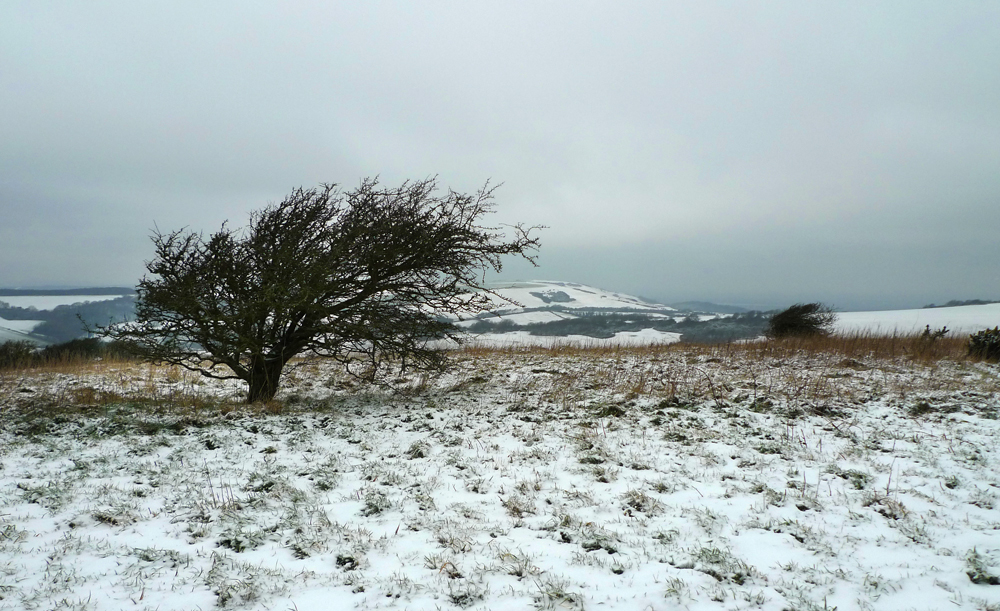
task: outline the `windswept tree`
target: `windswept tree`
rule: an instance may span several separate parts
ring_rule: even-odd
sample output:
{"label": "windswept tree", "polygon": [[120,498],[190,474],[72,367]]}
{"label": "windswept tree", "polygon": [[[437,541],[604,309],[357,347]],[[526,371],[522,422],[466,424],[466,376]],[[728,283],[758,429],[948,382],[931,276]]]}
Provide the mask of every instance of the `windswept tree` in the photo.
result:
{"label": "windswept tree", "polygon": [[482,218],[494,210],[493,186],[474,193],[438,192],[435,179],[407,182],[396,188],[382,187],[376,179],[367,179],[349,193],[331,185],[295,190],[281,202],[254,213],[244,229],[223,228],[208,237],[184,230],[152,235],[156,253],[137,289],[136,318],[132,323],[101,328],[103,335],[126,342],[149,360],[173,363],[213,378],[244,380],[248,385],[247,403],[270,399],[276,394],[283,368],[295,355],[310,354],[337,359],[355,375],[372,375],[388,362],[424,369],[439,369],[446,364],[445,354],[431,345],[431,340],[457,337],[458,328],[442,315],[481,312],[493,306],[483,281],[488,270],[500,271],[503,255],[520,255],[533,263],[539,242],[523,224],[504,228],[483,226]]}
{"label": "windswept tree", "polygon": [[803,304],[799,303],[792,306],[783,311],[773,315],[769,320],[767,336],[773,338],[800,337],[830,335],[837,317],[830,307],[821,303],[813,303]]}

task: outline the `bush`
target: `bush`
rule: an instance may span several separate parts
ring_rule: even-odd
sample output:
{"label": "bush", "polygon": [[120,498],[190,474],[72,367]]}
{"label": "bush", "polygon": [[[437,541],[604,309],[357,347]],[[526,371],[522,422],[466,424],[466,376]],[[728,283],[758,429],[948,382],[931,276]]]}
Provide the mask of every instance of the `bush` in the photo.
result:
{"label": "bush", "polygon": [[927,343],[932,343],[946,336],[948,332],[947,326],[945,326],[937,330],[932,331],[929,325],[926,325],[924,330],[919,337],[919,341]]}
{"label": "bush", "polygon": [[772,338],[822,336],[829,335],[836,320],[836,315],[829,306],[819,303],[810,303],[808,304],[796,304],[783,311],[772,316],[769,321],[767,335]]}
{"label": "bush", "polygon": [[505,333],[517,330],[517,325],[512,321],[508,319],[500,320],[497,322],[490,322],[495,319],[481,319],[466,327],[466,331],[473,334],[496,333]]}
{"label": "bush", "polygon": [[996,327],[992,329],[986,329],[974,334],[970,335],[968,350],[970,356],[986,360],[995,361],[1000,360],[1000,327]]}
{"label": "bush", "polygon": [[127,347],[118,342],[108,342],[95,338],[73,339],[63,343],[51,345],[39,350],[32,342],[24,340],[0,343],[0,369],[10,369],[32,367],[54,364],[87,361],[108,358],[122,359],[132,356]]}
{"label": "bush", "polygon": [[30,366],[35,358],[35,344],[29,341],[23,340],[17,341],[7,341],[0,344],[0,369],[10,369]]}
{"label": "bush", "polygon": [[122,358],[128,356],[128,348],[119,342],[109,342],[96,338],[80,338],[58,344],[47,346],[41,351],[40,356],[43,361],[50,363],[100,359],[107,358]]}

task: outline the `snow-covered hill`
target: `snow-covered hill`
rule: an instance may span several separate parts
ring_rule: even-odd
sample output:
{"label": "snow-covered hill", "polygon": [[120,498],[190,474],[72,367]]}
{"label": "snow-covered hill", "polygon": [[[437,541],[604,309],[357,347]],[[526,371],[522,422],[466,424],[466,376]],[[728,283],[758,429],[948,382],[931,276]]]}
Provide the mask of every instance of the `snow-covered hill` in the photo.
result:
{"label": "snow-covered hill", "polygon": [[[457,322],[477,335],[476,342],[490,345],[576,343],[600,345],[610,344],[665,343],[676,341],[714,342],[761,336],[766,326],[766,316],[750,319],[744,314],[725,312],[700,312],[696,314],[629,295],[571,282],[534,281],[499,283],[490,288],[502,297],[517,303],[497,303],[497,309]],[[840,333],[910,334],[918,333],[928,326],[935,330],[944,327],[957,334],[970,333],[1000,325],[1000,303],[993,304],[905,310],[838,313],[836,331]],[[693,320],[709,325],[691,325]]]}
{"label": "snow-covered hill", "polygon": [[662,304],[652,303],[637,297],[621,293],[611,292],[601,289],[576,283],[555,281],[528,281],[518,282],[498,283],[490,287],[496,293],[521,305],[505,304],[496,311],[500,313],[534,309],[599,311],[618,311],[675,312],[676,309]]}
{"label": "snow-covered hill", "polygon": [[582,315],[595,314],[617,314],[640,313],[647,316],[682,316],[674,307],[647,301],[638,297],[571,282],[534,280],[526,281],[496,283],[488,287],[495,295],[491,297],[497,306],[494,310],[463,319],[459,324],[467,326],[481,319],[492,322],[507,321],[519,325],[542,323],[575,318]]}
{"label": "snow-covered hill", "polygon": [[[527,281],[496,283],[490,286],[491,298],[497,307],[491,311],[465,317],[456,323],[476,333],[476,344],[505,346],[512,345],[549,345],[555,343],[582,343],[590,345],[668,343],[678,341],[681,334],[648,328],[620,332],[599,337],[579,335],[565,332],[548,335],[549,329],[541,330],[536,327],[530,334],[521,326],[572,320],[599,315],[636,315],[641,319],[681,319],[685,316],[672,307],[648,301],[638,297],[571,282],[533,280]],[[482,328],[487,322],[497,325],[496,330]],[[517,331],[511,325],[522,328]]]}

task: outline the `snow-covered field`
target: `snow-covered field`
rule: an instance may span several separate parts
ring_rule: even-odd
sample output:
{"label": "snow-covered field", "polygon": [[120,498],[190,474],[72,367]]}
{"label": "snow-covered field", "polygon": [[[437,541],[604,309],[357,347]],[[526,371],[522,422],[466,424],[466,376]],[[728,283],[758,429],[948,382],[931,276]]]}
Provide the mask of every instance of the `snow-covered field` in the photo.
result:
{"label": "snow-covered field", "polygon": [[1000,303],[994,304],[888,311],[854,312],[842,312],[837,314],[836,330],[843,333],[864,332],[883,334],[901,333],[906,334],[923,331],[928,324],[933,330],[946,326],[949,330],[959,333],[970,333],[1000,325]]}
{"label": "snow-covered field", "polygon": [[31,341],[32,338],[26,334],[9,329],[0,326],[0,343],[11,341]]}
{"label": "snow-covered field", "polygon": [[0,316],[0,343],[8,341],[32,341],[28,334],[36,327],[43,321],[29,320],[16,320],[12,321],[4,319]]}
{"label": "snow-covered field", "polygon": [[37,320],[8,320],[0,317],[0,329],[5,329],[21,333],[29,333],[44,321]]}
{"label": "snow-covered field", "polygon": [[843,358],[835,355],[754,355],[675,346],[637,351],[512,351],[459,353],[452,372],[434,379],[414,374],[390,378],[385,388],[358,385],[329,366],[306,362],[288,374],[278,410],[229,403],[242,389],[161,367],[98,365],[86,372],[2,374],[0,387],[0,609],[563,609],[1000,609],[1000,541],[1000,367],[968,362],[917,363]]}

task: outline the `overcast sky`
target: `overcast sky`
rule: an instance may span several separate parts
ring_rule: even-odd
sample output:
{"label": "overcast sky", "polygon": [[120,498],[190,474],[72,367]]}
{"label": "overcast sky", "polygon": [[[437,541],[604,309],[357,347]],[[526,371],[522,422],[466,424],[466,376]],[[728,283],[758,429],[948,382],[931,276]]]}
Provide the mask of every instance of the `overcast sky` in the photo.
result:
{"label": "overcast sky", "polygon": [[5,0],[0,6],[0,287],[133,285],[143,273],[152,228],[214,230],[225,220],[244,225],[249,211],[278,200],[295,187],[335,181],[350,189],[364,176],[380,175],[389,184],[438,174],[441,185],[472,192],[489,179],[500,183],[496,221],[546,225],[538,270],[511,260],[501,277],[568,280],[670,301],[697,299],[764,307],[819,300],[847,309],[903,307],[970,297],[1000,299],[1000,2],[567,2],[45,2]]}

